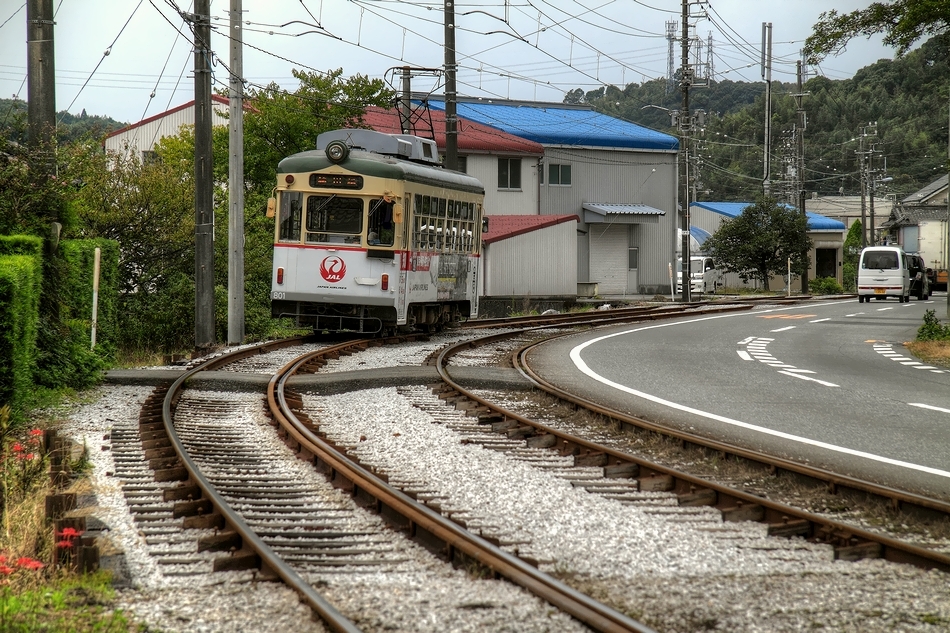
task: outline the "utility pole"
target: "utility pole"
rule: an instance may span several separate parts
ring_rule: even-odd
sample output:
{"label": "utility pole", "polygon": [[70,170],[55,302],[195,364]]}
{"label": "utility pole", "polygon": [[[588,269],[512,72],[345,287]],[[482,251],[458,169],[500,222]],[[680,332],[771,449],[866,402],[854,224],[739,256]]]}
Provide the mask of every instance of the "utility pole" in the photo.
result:
{"label": "utility pole", "polygon": [[28,0],[27,5],[28,98],[29,145],[46,157],[42,168],[47,171],[54,163],[52,155],[46,155],[52,151],[55,140],[55,85],[53,0]]}
{"label": "utility pole", "polygon": [[211,51],[210,42],[210,0],[195,0],[195,13],[189,17],[193,23],[194,42],[195,116],[195,345],[197,350],[205,350],[215,345],[213,238],[214,219],[213,210],[212,133]]}
{"label": "utility pole", "polygon": [[771,136],[771,62],[772,34],[772,23],[762,23],[762,47],[761,68],[762,76],[765,81],[764,153],[763,170],[763,191],[766,196],[770,195],[770,168]]}
{"label": "utility pole", "polygon": [[411,70],[409,66],[404,66],[402,69],[402,95],[399,109],[401,124],[401,130],[403,134],[412,134],[411,117]]}
{"label": "utility pole", "polygon": [[[862,248],[868,246],[868,227],[866,213],[866,201],[869,177],[868,155],[872,152],[864,150],[864,140],[869,134],[868,130],[872,130],[876,135],[876,122],[873,122],[862,128],[859,138],[859,149],[857,152],[859,159],[859,167],[861,194]],[[871,227],[871,242],[873,245],[873,227]]]}
{"label": "utility pole", "polygon": [[[803,88],[803,69],[802,60],[796,62],[797,92],[795,96],[798,119],[796,140],[796,181],[798,205],[800,212],[805,219],[807,232],[807,225],[804,159],[804,133],[807,122],[806,115],[802,103],[804,95]],[[810,267],[809,254],[805,252],[800,273],[801,278],[802,294],[807,294],[809,290],[808,273]]]}
{"label": "utility pole", "polygon": [[692,79],[692,69],[689,64],[689,0],[682,0],[681,70],[680,86],[682,95],[682,103],[680,117],[680,125],[682,133],[684,173],[683,188],[683,230],[681,250],[682,264],[682,299],[684,303],[691,301],[690,238],[689,153],[690,131],[689,90]]}
{"label": "utility pole", "polygon": [[229,258],[228,263],[228,345],[237,345],[243,343],[245,331],[244,314],[244,204],[245,185],[244,181],[243,122],[243,42],[241,22],[242,12],[242,0],[230,0],[230,43],[229,126],[229,212],[228,235]]}
{"label": "utility pole", "polygon": [[444,0],[444,41],[445,85],[445,127],[446,141],[444,163],[445,169],[458,170],[457,107],[456,76],[455,23],[454,0]]}

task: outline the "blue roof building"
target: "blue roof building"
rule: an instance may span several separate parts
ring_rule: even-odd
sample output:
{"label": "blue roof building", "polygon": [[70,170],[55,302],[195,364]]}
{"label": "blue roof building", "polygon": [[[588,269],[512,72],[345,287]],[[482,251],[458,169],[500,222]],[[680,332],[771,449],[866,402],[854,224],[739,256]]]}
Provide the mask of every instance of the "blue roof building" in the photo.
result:
{"label": "blue roof building", "polygon": [[[815,213],[806,211],[807,232],[813,244],[809,257],[809,278],[831,277],[842,283],[843,244],[846,237],[846,225],[841,221]],[[722,222],[738,217],[752,202],[692,202],[690,206],[690,226],[699,228],[711,234],[717,231]],[[740,286],[744,283],[736,275],[730,275],[724,285],[731,286]],[[796,285],[801,288],[800,281],[794,281],[793,290]]]}
{"label": "blue roof building", "polygon": [[[676,137],[626,121],[595,112],[588,106],[508,102],[496,102],[492,100],[460,100],[457,104],[457,116],[497,128],[508,133],[546,145],[559,145],[678,151],[680,142]],[[436,110],[444,110],[444,101],[429,101],[427,105]]]}

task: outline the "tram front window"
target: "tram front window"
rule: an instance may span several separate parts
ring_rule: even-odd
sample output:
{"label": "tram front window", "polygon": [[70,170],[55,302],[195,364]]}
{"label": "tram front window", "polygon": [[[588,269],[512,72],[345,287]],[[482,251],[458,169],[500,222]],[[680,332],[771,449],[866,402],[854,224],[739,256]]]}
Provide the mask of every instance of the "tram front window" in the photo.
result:
{"label": "tram front window", "polygon": [[362,233],[363,201],[359,198],[342,197],[334,194],[328,196],[312,195],[307,198],[306,239],[307,243],[358,244]]}

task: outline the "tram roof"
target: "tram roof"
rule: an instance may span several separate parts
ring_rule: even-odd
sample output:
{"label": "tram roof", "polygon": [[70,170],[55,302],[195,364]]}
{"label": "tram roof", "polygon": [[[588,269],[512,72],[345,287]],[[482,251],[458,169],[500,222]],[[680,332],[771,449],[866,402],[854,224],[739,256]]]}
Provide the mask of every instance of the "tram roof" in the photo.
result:
{"label": "tram roof", "polygon": [[[474,101],[460,99],[457,104],[457,115],[462,117],[544,145],[601,147],[605,148],[678,151],[680,141],[673,136],[627,121],[596,112],[588,107],[553,103],[484,100]],[[445,111],[445,101],[426,100],[431,109]]]}
{"label": "tram roof", "polygon": [[366,151],[352,149],[346,159],[340,163],[331,163],[323,150],[311,150],[288,156],[280,161],[277,168],[277,173],[319,172],[337,166],[361,175],[402,180],[433,186],[450,188],[471,193],[484,194],[484,188],[479,180],[466,174],[437,167],[420,164]]}

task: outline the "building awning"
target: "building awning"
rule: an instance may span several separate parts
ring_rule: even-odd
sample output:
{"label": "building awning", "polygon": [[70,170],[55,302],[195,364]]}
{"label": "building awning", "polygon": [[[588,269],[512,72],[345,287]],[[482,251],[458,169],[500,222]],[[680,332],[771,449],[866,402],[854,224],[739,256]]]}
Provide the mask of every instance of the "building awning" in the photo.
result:
{"label": "building awning", "polygon": [[642,204],[589,203],[582,203],[585,223],[603,223],[607,222],[619,224],[657,223],[659,217],[665,215],[665,211]]}

